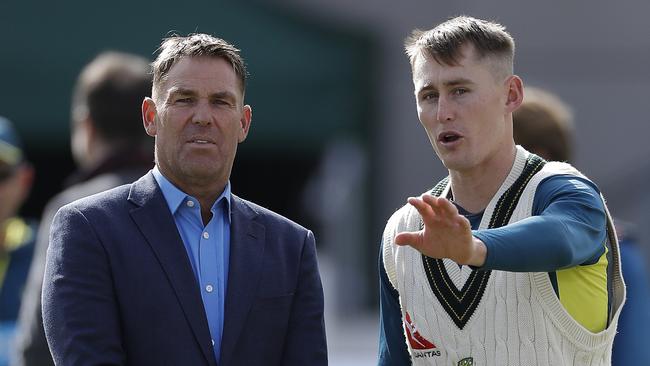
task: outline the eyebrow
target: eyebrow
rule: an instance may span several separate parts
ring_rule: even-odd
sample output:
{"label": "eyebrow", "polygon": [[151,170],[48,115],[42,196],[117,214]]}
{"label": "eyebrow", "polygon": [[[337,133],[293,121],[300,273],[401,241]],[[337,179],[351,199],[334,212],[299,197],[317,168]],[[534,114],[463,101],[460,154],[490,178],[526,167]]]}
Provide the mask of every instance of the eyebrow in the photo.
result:
{"label": "eyebrow", "polygon": [[181,95],[196,95],[196,92],[192,91],[192,90],[179,87],[173,87],[169,89],[168,96]]}
{"label": "eyebrow", "polygon": [[[176,95],[196,96],[198,94],[193,90],[180,87],[171,87],[169,93],[169,97]],[[226,91],[221,91],[210,94],[209,98],[222,98],[236,100],[236,96],[230,92]]]}
{"label": "eyebrow", "polygon": [[[474,84],[474,82],[469,79],[465,78],[455,78],[457,79],[453,79],[443,82],[443,84],[441,85],[448,87],[453,87],[459,85],[463,85]],[[438,90],[431,82],[427,82],[422,88],[418,90],[418,94],[422,93],[424,91]]]}
{"label": "eyebrow", "polygon": [[464,85],[469,84],[474,84],[474,82],[469,79],[465,78],[456,78],[458,79],[454,79],[447,81],[444,82],[443,85],[448,86]]}

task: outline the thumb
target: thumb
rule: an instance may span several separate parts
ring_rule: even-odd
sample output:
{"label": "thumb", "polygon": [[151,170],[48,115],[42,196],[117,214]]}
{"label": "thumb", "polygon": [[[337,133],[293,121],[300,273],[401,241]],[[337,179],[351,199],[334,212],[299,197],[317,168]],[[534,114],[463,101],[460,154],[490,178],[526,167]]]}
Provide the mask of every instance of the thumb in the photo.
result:
{"label": "thumb", "polygon": [[395,244],[402,246],[408,245],[416,249],[420,248],[419,247],[422,242],[422,232],[403,232],[396,235],[394,240]]}

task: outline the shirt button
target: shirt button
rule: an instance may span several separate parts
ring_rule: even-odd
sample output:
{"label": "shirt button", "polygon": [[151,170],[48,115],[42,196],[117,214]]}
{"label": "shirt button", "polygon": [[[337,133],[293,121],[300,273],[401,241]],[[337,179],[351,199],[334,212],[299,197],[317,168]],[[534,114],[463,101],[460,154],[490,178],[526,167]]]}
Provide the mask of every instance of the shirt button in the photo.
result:
{"label": "shirt button", "polygon": [[203,232],[203,238],[208,239],[209,237],[209,233],[207,232]]}
{"label": "shirt button", "polygon": [[194,202],[192,200],[188,200],[186,204],[187,206],[191,208],[192,207],[194,207]]}
{"label": "shirt button", "polygon": [[205,290],[209,293],[211,293],[213,290],[213,286],[208,284],[207,286],[206,284]]}

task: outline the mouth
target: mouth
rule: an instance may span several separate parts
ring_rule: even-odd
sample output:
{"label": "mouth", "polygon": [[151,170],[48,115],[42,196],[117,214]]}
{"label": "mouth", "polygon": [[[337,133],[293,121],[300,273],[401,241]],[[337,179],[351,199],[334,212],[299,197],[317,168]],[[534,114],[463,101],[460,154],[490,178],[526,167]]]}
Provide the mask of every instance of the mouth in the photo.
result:
{"label": "mouth", "polygon": [[187,142],[189,143],[202,145],[215,144],[215,143],[212,139],[201,137],[196,137],[189,139]]}
{"label": "mouth", "polygon": [[455,142],[459,140],[464,137],[462,135],[456,132],[452,131],[446,131],[448,132],[443,132],[438,135],[438,141],[442,143],[443,144],[450,144]]}

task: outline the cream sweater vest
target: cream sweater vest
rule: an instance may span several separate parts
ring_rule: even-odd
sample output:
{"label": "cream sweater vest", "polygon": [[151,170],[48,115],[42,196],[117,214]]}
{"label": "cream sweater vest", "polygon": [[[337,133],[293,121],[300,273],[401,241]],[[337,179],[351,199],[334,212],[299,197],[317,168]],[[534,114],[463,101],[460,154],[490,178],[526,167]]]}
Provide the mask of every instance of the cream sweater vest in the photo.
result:
{"label": "cream sweater vest", "polygon": [[[392,243],[396,234],[403,231],[416,231],[421,229],[421,217],[411,205],[405,205],[389,219],[383,238],[383,258],[385,269],[391,283],[399,293],[408,349],[414,365],[485,365],[489,366],[520,365],[560,366],[565,365],[610,365],[612,345],[620,312],[625,299],[625,289],[621,274],[618,245],[611,219],[608,211],[608,235],[611,245],[613,295],[609,327],[595,335],[577,323],[565,310],[554,292],[547,273],[522,273],[492,270],[488,278],[482,277],[466,266],[460,267],[448,258],[440,261],[448,276],[437,282],[429,282],[425,271],[432,271],[431,264],[425,265],[419,252],[409,246],[401,247]],[[506,204],[505,208],[513,212],[509,222],[515,222],[531,215],[533,201],[537,186],[544,178],[558,174],[569,174],[585,177],[575,169],[566,163],[549,162],[532,177],[524,189],[514,209]],[[479,229],[487,228],[491,218],[499,214],[495,209],[502,210],[505,206],[497,207],[499,199],[524,171],[529,153],[518,145],[516,158],[510,173],[485,210]],[[443,305],[433,291],[433,287],[448,287]],[[442,191],[441,196],[448,197],[449,183]],[[460,291],[465,286],[479,291]],[[452,303],[462,303],[468,306],[452,307]]]}

